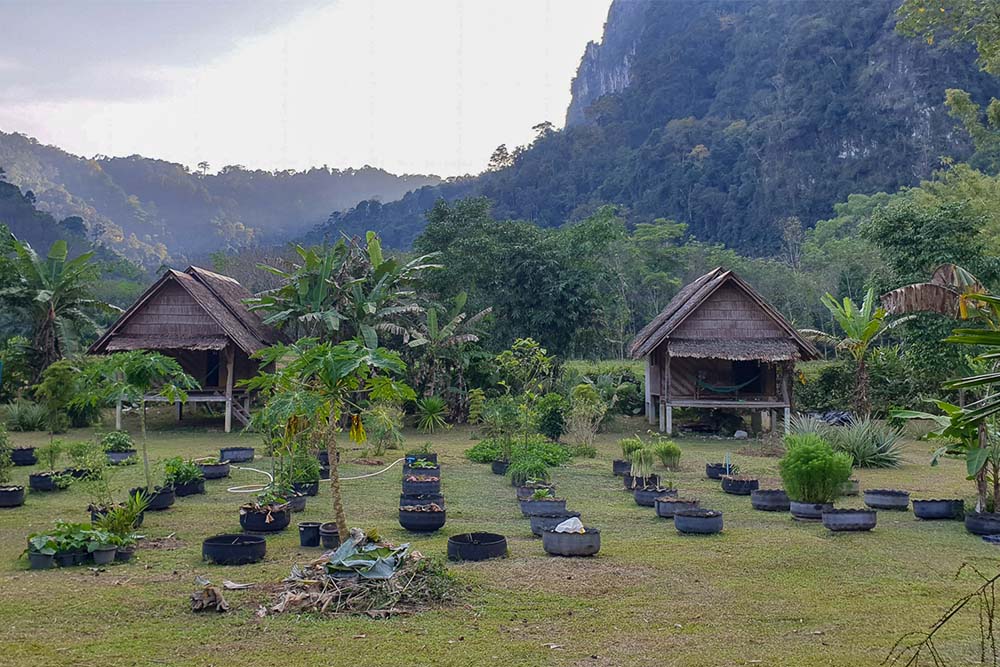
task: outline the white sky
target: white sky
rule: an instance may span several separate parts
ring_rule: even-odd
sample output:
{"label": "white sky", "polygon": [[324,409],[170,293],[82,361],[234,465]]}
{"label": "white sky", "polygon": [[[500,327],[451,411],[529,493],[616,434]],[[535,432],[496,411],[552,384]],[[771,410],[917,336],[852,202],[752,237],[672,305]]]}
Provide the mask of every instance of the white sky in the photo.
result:
{"label": "white sky", "polygon": [[[0,129],[25,133],[79,155],[145,155],[193,165],[206,159],[214,170],[228,163],[262,168],[357,167],[367,164],[400,173],[435,173],[446,176],[482,171],[495,146],[525,144],[534,136],[530,126],[547,119],[561,128],[570,97],[569,86],[588,40],[599,40],[610,0],[341,0],[331,3],[305,0],[293,11],[261,10],[256,22],[246,18],[263,5],[230,1],[205,4],[83,1],[40,3],[29,39],[10,22],[6,52],[0,56]],[[33,12],[39,5],[0,0],[0,13]],[[185,27],[185,12],[198,21],[189,35]],[[175,22],[155,16],[166,8]],[[91,10],[81,19],[81,6]]]}

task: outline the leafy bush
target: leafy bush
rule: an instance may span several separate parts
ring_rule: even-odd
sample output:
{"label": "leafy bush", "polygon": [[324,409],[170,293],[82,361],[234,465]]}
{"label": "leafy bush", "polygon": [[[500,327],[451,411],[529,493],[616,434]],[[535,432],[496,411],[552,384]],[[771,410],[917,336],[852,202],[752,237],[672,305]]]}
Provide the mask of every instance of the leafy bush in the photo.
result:
{"label": "leafy bush", "polygon": [[100,443],[103,448],[106,452],[127,452],[135,449],[135,442],[127,431],[113,431],[106,434],[101,438]]}
{"label": "leafy bush", "polygon": [[[513,443],[511,458],[511,463],[524,458],[537,458],[547,465],[552,466],[560,465],[570,460],[572,456],[570,449],[562,444],[552,442],[542,437],[535,436],[525,440],[518,440]],[[495,438],[485,438],[465,452],[466,457],[476,463],[490,463],[499,459],[502,454],[502,444],[500,440]]]}
{"label": "leafy bush", "polygon": [[38,459],[46,464],[47,470],[51,471],[55,470],[59,459],[63,451],[63,446],[60,440],[54,440],[46,445],[38,448],[36,452]]}
{"label": "leafy bush", "polygon": [[402,433],[403,412],[397,405],[386,403],[377,403],[366,409],[361,417],[368,435],[368,440],[373,446],[373,455],[381,456],[389,449],[398,449],[403,445],[404,439]]}
{"label": "leafy bush", "polygon": [[490,463],[499,459],[502,449],[498,440],[494,438],[484,438],[465,451],[465,455],[470,461],[478,463]]}
{"label": "leafy bush", "polygon": [[854,468],[899,468],[902,453],[900,444],[903,436],[901,429],[866,418],[855,418],[847,426],[829,426],[825,435],[835,450],[847,453],[852,457]]}
{"label": "leafy bush", "polygon": [[835,452],[830,445],[819,436],[812,434],[790,436],[786,438],[787,453],[779,462],[779,468],[784,487],[790,499],[799,502],[820,504],[832,502],[839,494],[842,485],[851,477],[851,457],[843,452]]}
{"label": "leafy bush", "polygon": [[609,413],[633,415],[642,413],[644,408],[644,370],[641,362],[625,361],[591,361],[576,360],[565,362],[562,367],[559,382],[565,393],[569,393],[575,385],[586,382],[595,385],[603,402],[609,406]]}
{"label": "leafy bush", "polygon": [[13,466],[10,449],[6,447],[0,447],[0,486],[11,484],[11,478],[10,473]]}
{"label": "leafy bush", "polygon": [[664,439],[660,439],[651,446],[654,453],[664,467],[670,470],[676,470],[679,466],[682,450],[677,444],[670,440]]}
{"label": "leafy bush", "polygon": [[822,436],[830,427],[827,423],[817,417],[804,414],[796,414],[789,419],[789,433],[795,435],[803,435],[810,434]]}
{"label": "leafy bush", "polygon": [[607,412],[607,405],[601,400],[600,395],[593,385],[586,383],[581,383],[574,388],[571,395],[570,407],[567,420],[567,434],[570,441],[575,444],[593,445],[596,435]]}
{"label": "leafy bush", "polygon": [[6,406],[6,421],[8,429],[12,431],[28,432],[33,431],[47,431],[49,426],[48,412],[44,406],[28,401],[20,400]]}
{"label": "leafy bush", "polygon": [[447,404],[445,400],[436,396],[416,400],[417,420],[417,427],[423,431],[433,433],[435,430],[447,427],[446,417],[447,413]]}
{"label": "leafy bush", "polygon": [[204,478],[201,468],[191,460],[186,460],[178,456],[166,460],[164,464],[165,476],[165,485],[170,486],[196,482]]}
{"label": "leafy bush", "polygon": [[535,426],[538,432],[553,440],[559,440],[565,431],[566,423],[565,414],[567,407],[567,403],[563,396],[555,392],[546,394],[539,399],[534,408],[534,416]]}
{"label": "leafy bush", "polygon": [[578,444],[571,444],[566,446],[572,457],[577,458],[596,458],[597,454],[597,449],[594,445]]}
{"label": "leafy bush", "polygon": [[551,478],[547,464],[541,459],[534,456],[523,456],[513,460],[510,464],[507,470],[507,474],[510,478],[513,485],[522,486],[530,482],[548,482]]}
{"label": "leafy bush", "polygon": [[[871,349],[867,362],[869,376],[869,391],[872,413],[878,416],[884,416],[894,407],[918,408],[920,403],[920,388],[914,378],[914,360],[909,353],[904,353],[896,346],[884,346]],[[853,404],[856,387],[856,365],[852,359],[844,359],[831,362],[808,362],[799,365],[804,382],[795,386],[797,408],[805,412],[822,412],[848,409]]]}

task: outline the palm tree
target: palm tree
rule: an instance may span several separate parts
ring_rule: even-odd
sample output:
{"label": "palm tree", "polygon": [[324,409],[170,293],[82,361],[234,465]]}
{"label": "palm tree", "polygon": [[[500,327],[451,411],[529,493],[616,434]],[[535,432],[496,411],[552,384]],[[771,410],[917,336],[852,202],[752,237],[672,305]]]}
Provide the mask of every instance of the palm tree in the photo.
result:
{"label": "palm tree", "polygon": [[67,261],[68,249],[66,241],[58,240],[53,243],[45,259],[41,259],[28,244],[12,238],[13,256],[7,259],[14,278],[14,284],[0,290],[0,299],[10,307],[20,311],[30,320],[37,381],[42,371],[52,363],[62,358],[70,345],[74,332],[88,328],[96,331],[98,326],[90,316],[89,311],[121,312],[118,308],[93,298],[93,291],[100,278],[100,268],[91,262],[92,251]]}
{"label": "palm tree", "polygon": [[841,303],[828,293],[822,297],[822,302],[827,308],[842,331],[843,336],[839,337],[813,329],[803,329],[799,332],[815,340],[833,345],[839,350],[846,350],[852,357],[856,365],[856,383],[855,408],[859,414],[865,415],[870,412],[869,401],[869,377],[867,367],[868,353],[876,339],[891,329],[912,318],[908,317],[887,321],[887,311],[881,307],[875,308],[875,289],[869,288],[860,309],[850,297],[845,297]]}
{"label": "palm tree", "polygon": [[464,349],[467,344],[479,342],[480,338],[475,327],[493,311],[490,306],[469,317],[464,310],[468,295],[463,291],[454,298],[452,309],[445,313],[446,323],[442,326],[438,325],[439,305],[433,304],[425,310],[425,319],[414,326],[414,337],[409,342],[409,347],[419,349],[421,355],[415,382],[423,388],[422,392],[425,397],[441,395],[442,390],[448,387],[441,387],[441,379],[448,376],[447,370],[453,370],[459,385],[463,384],[464,371],[470,361]]}

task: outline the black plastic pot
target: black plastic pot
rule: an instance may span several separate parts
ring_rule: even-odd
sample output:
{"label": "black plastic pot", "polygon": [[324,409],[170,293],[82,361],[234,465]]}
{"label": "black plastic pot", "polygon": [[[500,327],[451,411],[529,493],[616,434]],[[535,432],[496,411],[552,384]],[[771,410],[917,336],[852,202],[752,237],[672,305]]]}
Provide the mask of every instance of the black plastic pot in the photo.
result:
{"label": "black plastic pot", "polygon": [[174,489],[176,496],[181,497],[206,493],[205,492],[205,479],[201,479],[190,482],[181,484],[175,484]]}
{"label": "black plastic pot", "polygon": [[440,493],[440,479],[433,481],[407,481],[405,478],[402,483],[402,492],[406,495],[413,495],[436,494]]}
{"label": "black plastic pot", "polygon": [[48,554],[43,554],[35,552],[29,552],[28,555],[30,569],[52,569],[54,562],[54,555]]}
{"label": "black plastic pot", "polygon": [[877,512],[873,510],[857,509],[846,509],[826,510],[822,514],[822,522],[824,527],[835,532],[853,532],[870,531],[876,526]]}
{"label": "black plastic pot", "polygon": [[47,472],[29,473],[29,487],[32,491],[41,492],[49,492],[58,490],[53,477],[52,473]]}
{"label": "black plastic pot", "polygon": [[256,510],[241,510],[239,519],[242,529],[247,532],[256,533],[270,533],[279,532],[287,528],[290,522],[291,510],[287,508],[273,508],[268,511]]}
{"label": "black plastic pot", "polygon": [[60,567],[70,567],[77,564],[77,554],[69,552],[62,552],[60,553],[56,553],[54,557],[56,564]]}
{"label": "black plastic pot", "polygon": [[320,525],[319,530],[319,535],[323,549],[337,549],[340,545],[340,538],[336,522],[327,522]]}
{"label": "black plastic pot", "polygon": [[106,452],[106,458],[111,465],[120,465],[132,460],[134,460],[137,455],[137,451],[133,449],[132,450],[120,451],[110,451]]}
{"label": "black plastic pot", "polygon": [[536,484],[525,485],[516,487],[516,496],[518,501],[530,499],[537,490],[543,489],[553,493],[555,492],[555,484],[534,483]]}
{"label": "black plastic pot", "polygon": [[201,463],[197,464],[206,480],[228,478],[231,470],[229,461],[221,461],[220,463],[210,464]]}
{"label": "black plastic pot", "polygon": [[304,511],[306,508],[307,495],[296,494],[298,495],[293,495],[285,499],[289,509],[294,513],[299,513]]}
{"label": "black plastic pot", "polygon": [[293,490],[306,496],[317,496],[319,491],[319,484],[318,480],[313,482],[296,482],[292,484]]}
{"label": "black plastic pot", "polygon": [[135,552],[135,546],[129,546],[127,547],[119,547],[116,553],[115,558],[116,562],[129,562],[132,558]]}
{"label": "black plastic pot", "polygon": [[786,492],[781,489],[771,489],[765,490],[757,489],[751,492],[751,505],[753,509],[761,511],[784,512],[789,511],[790,506],[790,502]]}
{"label": "black plastic pot", "polygon": [[507,541],[505,537],[499,534],[480,532],[454,535],[448,539],[447,552],[449,560],[462,561],[480,561],[495,558],[507,557]]}
{"label": "black plastic pot", "polygon": [[631,468],[631,464],[628,460],[616,459],[613,462],[613,476],[623,476],[630,473]]}
{"label": "black plastic pot", "polygon": [[927,500],[913,500],[912,505],[914,514],[917,518],[925,520],[956,520],[962,518],[964,513],[964,502],[960,499],[929,499]]}
{"label": "black plastic pot", "polygon": [[510,463],[509,461],[500,461],[499,460],[491,462],[491,470],[493,474],[500,475],[505,475]]}
{"label": "black plastic pot", "polygon": [[723,512],[716,510],[698,508],[677,511],[674,515],[674,524],[677,531],[686,534],[715,534],[723,531]]}
{"label": "black plastic pot", "polygon": [[203,559],[219,565],[242,565],[255,563],[264,559],[266,552],[266,542],[264,537],[240,534],[225,534],[207,538],[203,543]]}
{"label": "black plastic pot", "polygon": [[661,496],[655,500],[654,506],[658,517],[673,519],[677,511],[691,509],[697,509],[699,506],[699,501],[695,499],[685,499],[674,497]]}
{"label": "black plastic pot", "polygon": [[219,461],[227,461],[231,463],[240,463],[253,461],[255,452],[253,447],[228,447],[220,449]]}
{"label": "black plastic pot", "polygon": [[649,507],[654,507],[657,497],[668,497],[677,495],[677,490],[670,488],[658,486],[647,486],[649,487],[638,488],[633,491],[633,496],[636,504],[640,506]]}
{"label": "black plastic pot", "polygon": [[554,498],[550,500],[535,500],[529,499],[520,501],[520,508],[524,517],[529,517],[535,515],[542,515],[563,512],[566,510],[566,499]]}
{"label": "black plastic pot", "polygon": [[22,486],[5,486],[0,488],[0,508],[11,508],[23,505],[25,496],[25,488]]}
{"label": "black plastic pot", "polygon": [[554,529],[557,525],[570,518],[579,518],[581,513],[567,510],[560,512],[555,512],[545,515],[534,515],[529,517],[530,523],[530,528],[533,535],[540,537],[545,530]]}
{"label": "black plastic pot", "polygon": [[823,512],[833,510],[833,503],[823,503],[819,504],[790,501],[789,505],[789,509],[792,515],[796,520],[805,521],[821,521]]}
{"label": "black plastic pot", "polygon": [[406,530],[413,532],[433,532],[444,526],[446,521],[446,512],[410,511],[400,509],[399,512],[399,523]]}
{"label": "black plastic pot", "polygon": [[330,470],[329,466],[321,466],[320,471],[320,480],[330,480]]}
{"label": "black plastic pot", "polygon": [[18,447],[10,450],[11,460],[14,466],[28,466],[37,464],[36,448],[32,447]]}
{"label": "black plastic pot", "polygon": [[[327,449],[317,451],[317,458],[319,461],[322,468],[329,469],[329,455]],[[337,462],[339,463],[341,459],[340,457],[340,453],[338,450],[337,455]]]}
{"label": "black plastic pot", "polygon": [[426,494],[414,495],[400,494],[400,507],[409,506],[416,506],[432,504],[436,504],[445,509],[445,502],[443,494],[437,494]]}
{"label": "black plastic pot", "polygon": [[94,564],[98,566],[107,565],[114,562],[117,550],[116,545],[105,545],[95,549],[91,554]]}
{"label": "black plastic pot", "polygon": [[652,475],[645,477],[634,477],[629,473],[623,474],[623,489],[632,493],[637,488],[655,486],[659,485],[660,479],[658,475]]}
{"label": "black plastic pot", "polygon": [[751,495],[753,491],[759,489],[759,483],[757,479],[743,479],[725,475],[721,477],[721,488],[727,494],[744,496]]}
{"label": "black plastic pot", "polygon": [[1000,513],[970,512],[965,514],[965,526],[967,531],[972,534],[979,535],[1000,535]]}
{"label": "black plastic pot", "polygon": [[300,546],[305,547],[318,547],[320,544],[320,528],[321,524],[318,522],[300,522],[298,525],[300,541]]}
{"label": "black plastic pot", "polygon": [[[724,475],[728,474],[727,468],[725,463],[706,463],[706,478],[718,480]],[[732,469],[732,463],[728,468]]]}
{"label": "black plastic pot", "polygon": [[601,544],[599,530],[595,528],[584,527],[585,533],[560,533],[553,530],[547,530],[542,533],[542,541],[543,549],[550,555],[566,557],[586,557],[595,555],[599,552]]}
{"label": "black plastic pot", "polygon": [[158,487],[151,492],[142,487],[138,487],[130,490],[130,496],[138,492],[144,494],[148,499],[149,503],[147,507],[147,511],[162,511],[167,509],[175,503],[176,498],[176,494],[173,487],[168,487],[164,488]]}
{"label": "black plastic pot", "polygon": [[909,503],[909,493],[901,490],[883,489],[871,489],[864,491],[864,504],[871,508],[886,510],[895,510],[904,511],[908,509]]}

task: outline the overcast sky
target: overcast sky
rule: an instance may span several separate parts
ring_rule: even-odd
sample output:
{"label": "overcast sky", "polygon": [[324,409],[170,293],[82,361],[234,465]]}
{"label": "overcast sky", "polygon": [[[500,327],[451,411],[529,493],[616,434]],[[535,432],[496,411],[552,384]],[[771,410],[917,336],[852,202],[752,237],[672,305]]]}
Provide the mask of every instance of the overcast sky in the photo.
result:
{"label": "overcast sky", "polygon": [[530,142],[532,125],[547,119],[562,127],[571,81],[588,40],[599,40],[610,0],[35,0],[0,0],[0,130],[24,133],[77,154],[144,155],[193,165],[208,160],[213,171],[227,163],[263,168],[379,166],[395,172],[453,174],[481,172],[495,146]]}

